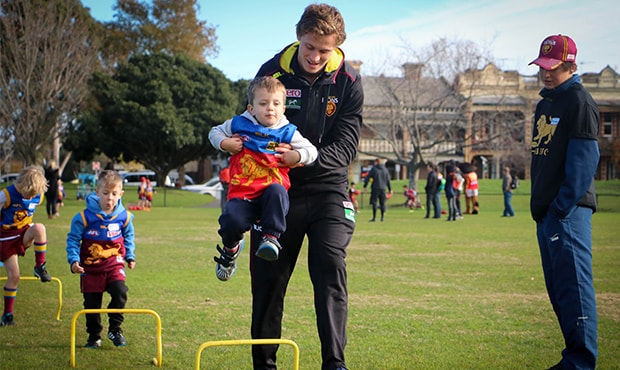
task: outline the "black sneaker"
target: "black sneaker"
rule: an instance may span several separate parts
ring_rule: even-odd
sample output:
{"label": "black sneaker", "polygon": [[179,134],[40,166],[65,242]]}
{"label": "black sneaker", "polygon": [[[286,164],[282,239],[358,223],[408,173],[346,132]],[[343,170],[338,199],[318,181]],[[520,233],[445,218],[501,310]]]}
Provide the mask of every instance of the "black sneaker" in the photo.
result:
{"label": "black sneaker", "polygon": [[47,271],[45,267],[46,263],[44,263],[39,267],[34,266],[34,276],[38,278],[43,282],[47,282],[51,281],[52,277],[51,276]]}
{"label": "black sneaker", "polygon": [[95,349],[100,347],[102,343],[101,339],[99,338],[90,338],[90,336],[87,342],[84,347],[86,348],[90,348]]}
{"label": "black sneaker", "polygon": [[126,340],[122,333],[121,329],[117,329],[108,332],[108,338],[113,342],[115,346],[119,347],[120,346],[126,346]]}
{"label": "black sneaker", "polygon": [[2,316],[2,318],[0,324],[0,326],[10,326],[15,325],[13,314],[10,312],[7,313]]}
{"label": "black sneaker", "polygon": [[234,274],[236,270],[236,260],[240,254],[243,249],[244,245],[244,240],[242,240],[237,243],[238,247],[237,251],[235,253],[231,253],[226,250],[228,248],[222,248],[217,244],[216,248],[220,254],[220,257],[214,257],[214,260],[217,262],[216,267],[216,275],[218,279],[222,281],[226,281],[230,279]]}
{"label": "black sneaker", "polygon": [[258,248],[255,254],[258,257],[268,261],[274,261],[278,259],[281,247],[277,239],[271,236],[263,235],[261,241],[261,243]]}

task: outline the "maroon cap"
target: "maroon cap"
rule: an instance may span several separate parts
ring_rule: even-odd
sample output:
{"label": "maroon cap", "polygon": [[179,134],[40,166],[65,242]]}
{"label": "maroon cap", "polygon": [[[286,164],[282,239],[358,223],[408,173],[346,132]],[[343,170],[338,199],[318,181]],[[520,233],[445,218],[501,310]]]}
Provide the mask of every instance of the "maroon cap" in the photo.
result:
{"label": "maroon cap", "polygon": [[570,37],[563,35],[554,35],[546,38],[541,44],[538,58],[528,64],[528,65],[535,64],[546,70],[553,70],[559,67],[564,62],[575,62],[576,60],[577,48],[575,42]]}

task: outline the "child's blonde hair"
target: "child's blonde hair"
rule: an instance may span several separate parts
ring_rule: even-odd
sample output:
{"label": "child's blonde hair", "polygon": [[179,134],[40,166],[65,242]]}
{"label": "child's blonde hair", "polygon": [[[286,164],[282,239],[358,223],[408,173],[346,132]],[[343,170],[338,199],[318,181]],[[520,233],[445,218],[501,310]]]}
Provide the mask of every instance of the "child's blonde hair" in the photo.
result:
{"label": "child's blonde hair", "polygon": [[99,173],[97,184],[97,189],[110,189],[116,186],[120,185],[122,190],[123,181],[122,177],[118,172],[111,170],[104,170]]}
{"label": "child's blonde hair", "polygon": [[41,166],[34,165],[23,168],[15,182],[15,187],[22,196],[29,199],[46,192],[48,188],[48,182],[45,176],[43,168]]}
{"label": "child's blonde hair", "polygon": [[264,76],[260,77],[257,77],[251,81],[247,91],[247,100],[248,104],[253,105],[256,92],[259,89],[264,89],[270,93],[278,93],[278,92],[282,94],[283,102],[286,102],[286,87],[281,81],[274,77],[270,76]]}

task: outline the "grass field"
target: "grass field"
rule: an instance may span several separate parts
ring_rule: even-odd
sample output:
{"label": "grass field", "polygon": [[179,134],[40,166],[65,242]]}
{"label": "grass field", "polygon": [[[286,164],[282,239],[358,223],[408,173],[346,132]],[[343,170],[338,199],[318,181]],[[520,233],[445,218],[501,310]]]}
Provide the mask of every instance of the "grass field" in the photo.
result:
{"label": "grass field", "polygon": [[[406,200],[400,193],[402,182],[394,182],[395,193],[384,223],[369,223],[370,211],[366,203],[359,216],[354,238],[348,249],[349,308],[347,364],[350,369],[544,369],[558,362],[564,343],[546,294],[533,222],[528,214],[529,183],[523,180],[512,201],[517,214],[515,218],[501,218],[503,203],[499,180],[481,180],[481,213],[453,222],[423,218],[422,209],[411,213],[398,205]],[[212,203],[212,198],[181,191],[158,189],[152,212],[135,211],[137,267],[128,271],[129,300],[126,308],[148,308],[160,314],[163,328],[163,369],[193,369],[197,348],[208,340],[250,339],[251,297],[247,251],[240,256],[237,274],[230,282],[219,282],[214,274],[219,208]],[[0,328],[0,369],[69,369],[72,316],[83,307],[78,276],[70,273],[64,248],[71,217],[83,208],[83,202],[75,199],[75,188],[67,187],[69,197],[56,220],[46,220],[44,206],[38,209],[35,220],[46,224],[48,232],[48,271],[62,281],[63,293],[61,321],[56,320],[58,284],[21,281],[15,307],[16,327]],[[599,369],[620,369],[620,181],[598,183],[600,211],[593,216],[594,270],[599,316]],[[127,314],[123,326],[129,346],[116,349],[107,338],[99,350],[81,348],[86,340],[84,315],[77,320],[77,369],[152,369],[151,359],[156,356],[155,322],[150,315]],[[303,252],[287,295],[282,336],[300,345],[300,369],[320,369],[320,347],[315,326],[311,285]],[[251,369],[250,346],[208,348],[202,354],[201,369]],[[31,276],[35,256],[30,249],[20,261],[23,276]],[[292,369],[292,351],[284,345],[279,352],[279,368]],[[137,201],[135,188],[128,188],[124,198],[125,205]]]}

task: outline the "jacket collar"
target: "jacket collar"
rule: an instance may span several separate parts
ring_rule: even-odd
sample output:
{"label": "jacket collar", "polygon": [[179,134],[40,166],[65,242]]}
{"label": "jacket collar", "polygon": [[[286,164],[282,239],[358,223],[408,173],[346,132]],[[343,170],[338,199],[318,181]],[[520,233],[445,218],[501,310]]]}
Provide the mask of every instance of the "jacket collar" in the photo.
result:
{"label": "jacket collar", "polygon": [[[291,74],[295,74],[293,67],[294,61],[298,51],[300,43],[298,41],[289,45],[282,51],[280,55],[279,62],[280,67],[285,72]],[[325,67],[324,72],[329,74],[335,72],[340,68],[344,61],[344,52],[340,48],[336,48],[332,54]]]}

